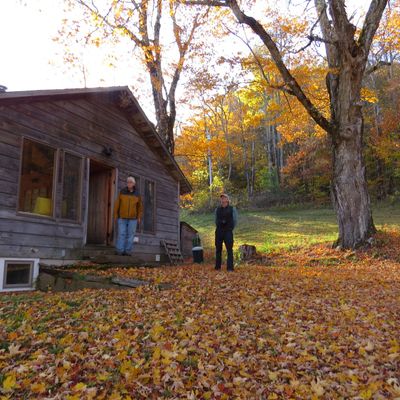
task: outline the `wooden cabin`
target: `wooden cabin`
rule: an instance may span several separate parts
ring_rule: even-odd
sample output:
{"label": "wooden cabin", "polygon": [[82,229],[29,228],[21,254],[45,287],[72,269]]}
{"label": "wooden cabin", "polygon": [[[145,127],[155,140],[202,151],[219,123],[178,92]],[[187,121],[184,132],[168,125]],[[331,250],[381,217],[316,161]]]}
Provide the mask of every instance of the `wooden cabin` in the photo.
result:
{"label": "wooden cabin", "polygon": [[24,258],[31,257],[50,262],[61,260],[66,263],[89,256],[113,253],[115,237],[112,213],[115,199],[119,191],[125,184],[127,175],[134,175],[144,203],[144,217],[135,237],[134,256],[138,261],[152,263],[165,261],[165,254],[160,242],[164,240],[180,242],[179,195],[191,192],[191,186],[127,86],[107,88],[13,92],[0,93],[0,257]]}

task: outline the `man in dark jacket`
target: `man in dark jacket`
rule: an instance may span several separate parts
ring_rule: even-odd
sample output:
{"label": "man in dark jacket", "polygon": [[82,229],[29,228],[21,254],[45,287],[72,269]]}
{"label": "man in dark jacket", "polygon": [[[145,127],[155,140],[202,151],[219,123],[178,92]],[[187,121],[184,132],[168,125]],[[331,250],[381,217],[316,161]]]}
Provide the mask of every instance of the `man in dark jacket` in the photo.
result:
{"label": "man in dark jacket", "polygon": [[229,204],[229,196],[223,193],[220,197],[220,206],[215,209],[215,221],[216,227],[215,236],[216,258],[215,270],[221,270],[222,246],[224,242],[227,252],[227,271],[234,271],[233,258],[233,230],[237,224],[237,210]]}
{"label": "man in dark jacket", "polygon": [[116,243],[116,254],[121,255],[131,255],[132,253],[134,237],[138,223],[140,224],[143,212],[143,209],[141,197],[136,189],[136,182],[134,176],[129,176],[127,179],[127,186],[121,190],[114,206],[114,218],[117,222],[118,230],[118,235]]}

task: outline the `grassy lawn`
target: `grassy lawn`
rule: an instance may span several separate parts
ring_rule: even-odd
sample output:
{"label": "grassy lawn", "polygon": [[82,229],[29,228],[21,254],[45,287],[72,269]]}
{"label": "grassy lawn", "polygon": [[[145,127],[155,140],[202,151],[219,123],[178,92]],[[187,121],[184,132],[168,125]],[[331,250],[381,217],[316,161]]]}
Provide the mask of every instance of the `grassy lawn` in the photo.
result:
{"label": "grassy lawn", "polygon": [[[239,223],[235,233],[235,240],[236,246],[244,243],[256,245],[257,249],[262,252],[267,252],[278,249],[288,249],[300,246],[306,246],[317,243],[332,242],[337,238],[337,224],[333,209],[317,209],[311,210],[295,210],[239,211]],[[199,231],[205,248],[209,249],[213,246],[214,236],[214,221],[212,213],[208,214],[192,214],[184,212],[181,219],[189,223]],[[400,227],[400,207],[381,206],[374,209],[374,221],[378,228],[386,227],[395,228]]]}

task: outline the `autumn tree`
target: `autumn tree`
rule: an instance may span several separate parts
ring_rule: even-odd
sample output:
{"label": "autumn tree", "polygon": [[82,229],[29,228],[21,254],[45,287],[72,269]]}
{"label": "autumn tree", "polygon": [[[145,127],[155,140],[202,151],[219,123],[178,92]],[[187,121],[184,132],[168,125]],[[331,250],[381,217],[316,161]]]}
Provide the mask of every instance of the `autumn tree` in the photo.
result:
{"label": "autumn tree", "polygon": [[368,134],[366,138],[368,146],[366,156],[368,177],[373,194],[378,200],[395,195],[398,178],[399,159],[398,148],[398,128],[400,119],[398,111],[399,107],[399,78],[400,40],[400,0],[390,2],[390,7],[387,7],[371,48],[368,67],[364,82],[375,98],[374,102],[369,105],[365,114],[365,121]]}
{"label": "autumn tree", "polygon": [[345,0],[314,0],[317,13],[317,22],[320,26],[321,36],[310,33],[309,42],[321,42],[325,45],[328,70],[326,77],[326,84],[329,95],[330,114],[327,118],[308,96],[290,70],[277,45],[272,36],[259,21],[245,13],[236,0],[187,0],[187,4],[200,4],[208,6],[226,7],[230,9],[240,24],[245,24],[260,38],[268,50],[282,78],[281,90],[297,98],[317,124],[329,134],[333,158],[333,168],[331,190],[333,204],[337,215],[339,234],[337,244],[343,248],[354,248],[369,242],[375,230],[372,215],[366,177],[365,164],[363,156],[363,121],[361,92],[363,77],[366,70],[370,48],[388,0],[372,0],[360,30],[358,30],[347,14]]}
{"label": "autumn tree", "polygon": [[[79,6],[84,10],[87,20],[92,22],[90,31],[86,35],[97,46],[101,45],[101,38],[108,35],[119,38],[124,37],[128,38],[134,47],[141,51],[143,61],[149,76],[151,87],[158,132],[165,142],[170,152],[174,153],[174,129],[176,118],[176,92],[186,60],[193,44],[195,32],[202,23],[206,12],[195,10],[191,13],[186,10],[184,16],[181,10],[181,2],[177,0],[133,0],[128,2],[120,0],[107,1],[95,0],[69,0],[72,5]],[[81,28],[81,23],[75,19],[74,23],[80,26],[67,30],[79,32]],[[170,47],[169,43],[173,43],[173,48]]]}

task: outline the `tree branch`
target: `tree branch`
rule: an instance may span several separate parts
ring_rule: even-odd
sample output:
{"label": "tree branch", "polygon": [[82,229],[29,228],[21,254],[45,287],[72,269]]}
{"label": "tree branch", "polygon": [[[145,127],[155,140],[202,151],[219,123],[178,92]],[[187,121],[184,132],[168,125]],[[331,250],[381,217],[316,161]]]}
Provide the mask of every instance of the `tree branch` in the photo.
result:
{"label": "tree branch", "polygon": [[285,83],[305,108],[314,121],[330,134],[332,129],[332,125],[320,112],[312,103],[303,91],[297,81],[287,68],[282,58],[282,56],[276,44],[272,38],[260,23],[253,18],[246,15],[240,8],[236,0],[226,0],[237,19],[239,23],[243,23],[249,26],[260,38],[268,49],[274,62],[278,69]]}
{"label": "tree branch", "polygon": [[338,41],[344,44],[349,44],[354,41],[355,25],[351,24],[348,18],[345,6],[344,0],[328,0],[329,2],[330,13],[333,19],[333,23],[337,37]]}
{"label": "tree branch", "polygon": [[138,38],[135,34],[124,25],[118,25],[111,23],[108,18],[111,8],[105,16],[100,13],[96,6],[92,3],[93,4],[93,8],[88,5],[85,1],[81,0],[75,0],[76,2],[97,16],[102,19],[103,22],[111,28],[114,29],[120,29],[124,31],[136,45],[142,48],[143,46],[143,41]]}
{"label": "tree branch", "polygon": [[335,44],[336,39],[334,36],[331,22],[328,17],[326,0],[315,0],[315,6],[320,16],[320,26],[325,44],[326,51],[328,64],[329,68],[333,68],[337,67],[337,48]]}
{"label": "tree branch", "polygon": [[293,53],[296,54],[297,54],[303,51],[309,47],[313,42],[320,42],[333,45],[334,43],[330,41],[320,37],[319,36],[310,34],[311,35],[307,35],[307,39],[310,41],[307,44],[295,52]]}
{"label": "tree branch", "polygon": [[250,51],[251,52],[262,75],[267,84],[270,85],[270,80],[268,76],[266,74],[259,58],[253,49],[250,45],[247,40],[245,40],[239,35],[233,31],[227,26],[223,24],[225,28],[226,29],[232,34],[242,41]]}
{"label": "tree branch", "polygon": [[310,34],[307,37],[309,41],[308,43],[297,51],[294,53],[297,54],[303,51],[309,47],[314,41],[324,41],[324,39],[320,38],[317,36],[313,34],[313,31],[317,25],[320,21],[322,17],[324,9],[321,9],[319,13],[318,19],[315,21],[310,30]]}
{"label": "tree branch", "polygon": [[211,0],[205,1],[189,0],[184,3],[189,5],[198,4],[210,6],[220,6],[229,7],[232,11],[239,23],[248,25],[253,31],[263,42],[269,51],[276,66],[284,81],[284,87],[286,86],[300,102],[304,106],[306,110],[316,123],[322,127],[326,132],[330,133],[334,129],[332,125],[313,104],[304,92],[293,75],[289,71],[284,62],[281,54],[276,44],[270,35],[256,19],[245,14],[240,8],[236,0],[215,1]]}
{"label": "tree branch", "polygon": [[388,3],[388,0],[372,0],[366,16],[364,22],[359,38],[359,46],[363,49],[364,53],[364,59],[366,60],[368,56],[369,50],[372,43],[373,38],[377,30],[384,11]]}

